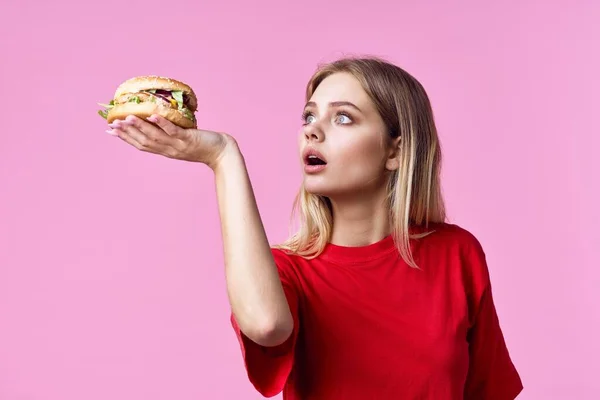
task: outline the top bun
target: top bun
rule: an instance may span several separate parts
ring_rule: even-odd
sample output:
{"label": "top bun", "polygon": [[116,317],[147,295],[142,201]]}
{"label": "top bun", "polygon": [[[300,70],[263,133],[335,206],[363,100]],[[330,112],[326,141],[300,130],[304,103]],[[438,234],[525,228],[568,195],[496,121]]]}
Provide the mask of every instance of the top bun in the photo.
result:
{"label": "top bun", "polygon": [[129,79],[122,83],[116,90],[114,97],[116,99],[124,94],[135,93],[145,90],[153,90],[151,89],[174,91],[181,91],[189,97],[188,106],[193,113],[197,110],[197,99],[196,95],[191,87],[184,83],[170,78],[150,75],[151,76],[140,76]]}

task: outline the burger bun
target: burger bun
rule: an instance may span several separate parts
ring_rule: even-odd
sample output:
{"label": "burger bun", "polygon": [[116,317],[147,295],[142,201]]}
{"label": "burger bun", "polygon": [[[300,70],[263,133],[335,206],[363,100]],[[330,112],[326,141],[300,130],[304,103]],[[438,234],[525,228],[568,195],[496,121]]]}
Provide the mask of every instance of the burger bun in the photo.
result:
{"label": "burger bun", "polygon": [[111,123],[115,120],[123,120],[129,115],[134,115],[144,120],[153,115],[159,115],[176,125],[183,128],[196,128],[197,126],[196,121],[185,117],[181,112],[173,108],[167,106],[163,106],[160,102],[144,102],[140,103],[131,102],[127,103],[116,105],[108,111],[107,118],[107,122]]}
{"label": "burger bun", "polygon": [[153,89],[173,91],[183,91],[189,98],[188,107],[194,113],[197,109],[197,97],[193,89],[185,83],[171,78],[151,75],[149,76],[140,76],[129,79],[119,85],[115,92],[114,98],[116,99],[128,93],[136,93],[144,90]]}

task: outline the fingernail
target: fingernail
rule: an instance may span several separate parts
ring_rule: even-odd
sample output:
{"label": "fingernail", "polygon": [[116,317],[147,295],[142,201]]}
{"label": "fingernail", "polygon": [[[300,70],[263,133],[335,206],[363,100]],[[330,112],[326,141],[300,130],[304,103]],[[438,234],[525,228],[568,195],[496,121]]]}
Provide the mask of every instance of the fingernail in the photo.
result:
{"label": "fingernail", "polygon": [[117,136],[117,133],[113,130],[107,130],[106,133],[112,136]]}
{"label": "fingernail", "polygon": [[114,129],[118,128],[119,124],[116,122],[114,122],[107,125],[111,128]]}
{"label": "fingernail", "polygon": [[154,115],[153,115],[149,117],[148,116],[147,120],[154,123],[158,122],[158,118]]}
{"label": "fingernail", "polygon": [[133,115],[128,115],[125,120],[124,122],[126,123],[130,123],[134,122],[135,118]]}

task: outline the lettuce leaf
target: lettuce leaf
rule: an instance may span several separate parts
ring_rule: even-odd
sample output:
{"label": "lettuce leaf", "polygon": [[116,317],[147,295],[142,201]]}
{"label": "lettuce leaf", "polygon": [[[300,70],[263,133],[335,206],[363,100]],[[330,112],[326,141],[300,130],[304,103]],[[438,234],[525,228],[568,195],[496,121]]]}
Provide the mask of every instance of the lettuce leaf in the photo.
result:
{"label": "lettuce leaf", "polygon": [[187,116],[187,118],[195,121],[195,117],[194,113],[189,110],[185,105],[183,95],[183,91],[172,91],[171,94],[174,100],[177,102],[179,111],[181,111],[186,118]]}
{"label": "lettuce leaf", "polygon": [[183,109],[184,104],[183,95],[183,91],[172,91],[171,93],[173,98],[178,104],[178,106],[180,110]]}
{"label": "lettuce leaf", "polygon": [[183,108],[182,111],[183,115],[187,118],[193,121],[195,121],[195,117],[194,113],[192,113],[189,109],[185,108]]}
{"label": "lettuce leaf", "polygon": [[98,110],[98,114],[105,119],[107,119],[108,112],[114,107],[114,100],[112,100],[107,104],[99,103],[97,104],[105,108],[104,110]]}

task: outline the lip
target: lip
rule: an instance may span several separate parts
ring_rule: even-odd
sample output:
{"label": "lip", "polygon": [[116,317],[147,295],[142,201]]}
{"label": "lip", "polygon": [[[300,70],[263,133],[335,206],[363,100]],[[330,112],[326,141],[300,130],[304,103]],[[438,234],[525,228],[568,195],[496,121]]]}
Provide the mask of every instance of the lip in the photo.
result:
{"label": "lip", "polygon": [[[311,147],[304,148],[303,155],[304,169],[305,173],[310,174],[318,173],[326,168],[327,162],[324,156],[320,152],[315,149]],[[325,164],[319,165],[308,165],[308,156],[314,156],[320,159],[325,162]]]}
{"label": "lip", "polygon": [[327,161],[323,155],[315,149],[311,147],[306,147],[308,148],[305,148],[302,155],[303,156],[303,160],[306,164],[309,156],[313,156],[317,157],[326,163],[327,163]]}
{"label": "lip", "polygon": [[304,172],[308,174],[314,174],[323,171],[326,167],[327,166],[326,164],[320,165],[311,165],[305,164],[304,167]]}

